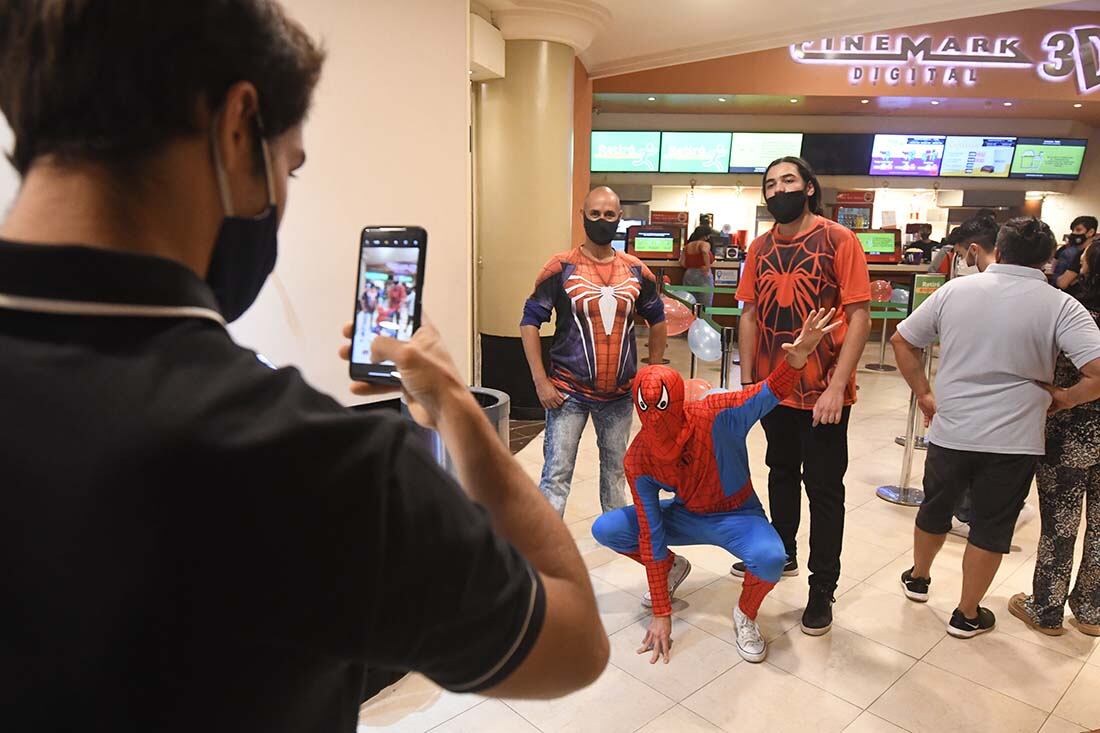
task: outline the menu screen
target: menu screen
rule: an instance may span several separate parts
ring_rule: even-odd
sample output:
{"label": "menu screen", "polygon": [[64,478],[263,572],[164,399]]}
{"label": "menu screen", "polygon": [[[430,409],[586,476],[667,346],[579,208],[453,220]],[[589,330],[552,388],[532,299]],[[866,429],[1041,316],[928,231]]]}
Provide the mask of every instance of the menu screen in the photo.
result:
{"label": "menu screen", "polygon": [[591,142],[591,172],[658,172],[661,133],[653,131],[593,131]]}
{"label": "menu screen", "polygon": [[731,132],[664,132],[661,137],[660,172],[665,173],[679,172],[690,173],[727,173],[729,168],[731,140]]}
{"label": "menu screen", "polygon": [[672,253],[674,250],[674,239],[672,233],[662,232],[648,232],[637,234],[634,240],[634,251],[642,253]]}
{"label": "menu screen", "polygon": [[1016,137],[948,136],[940,172],[942,177],[1008,178],[1011,167],[1016,143]]}
{"label": "menu screen", "polygon": [[728,173],[764,173],[768,165],[775,160],[787,156],[798,156],[802,154],[802,133],[732,133],[731,154]]}
{"label": "menu screen", "polygon": [[856,235],[862,245],[863,249],[866,254],[893,254],[895,251],[895,243],[896,239],[894,234],[890,232],[858,232]]}
{"label": "menu screen", "polygon": [[1079,176],[1086,147],[1086,139],[1067,139],[1027,138],[1022,137],[1017,140],[1015,156],[1011,168],[1011,178],[1026,178],[1076,180]]}
{"label": "menu screen", "polygon": [[938,175],[943,157],[946,136],[922,135],[876,135],[873,146],[873,152],[869,174],[888,176],[923,176],[934,177]]}

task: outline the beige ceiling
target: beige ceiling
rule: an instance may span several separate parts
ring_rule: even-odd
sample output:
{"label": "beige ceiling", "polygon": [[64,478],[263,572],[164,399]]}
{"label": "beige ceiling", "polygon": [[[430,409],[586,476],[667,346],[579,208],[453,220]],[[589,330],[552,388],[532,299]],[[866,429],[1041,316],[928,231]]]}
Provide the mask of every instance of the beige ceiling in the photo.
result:
{"label": "beige ceiling", "polygon": [[[593,78],[781,47],[795,42],[840,34],[855,34],[1053,5],[1067,5],[1053,0],[809,0],[599,0],[599,4],[612,11],[613,21],[580,56]],[[490,11],[519,8],[581,6],[591,4],[586,0],[479,0]],[[1073,7],[1088,6],[1091,2],[1069,5]]]}

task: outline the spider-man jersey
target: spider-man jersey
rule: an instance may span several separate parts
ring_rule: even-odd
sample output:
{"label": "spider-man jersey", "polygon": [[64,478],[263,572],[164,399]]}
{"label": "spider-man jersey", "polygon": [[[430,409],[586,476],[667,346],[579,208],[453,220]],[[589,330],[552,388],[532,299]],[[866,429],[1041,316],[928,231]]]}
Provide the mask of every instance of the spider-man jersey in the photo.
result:
{"label": "spider-man jersey", "polygon": [[639,372],[634,384],[634,401],[643,427],[628,449],[624,463],[637,514],[640,531],[639,554],[646,567],[655,616],[669,615],[672,609],[666,580],[673,557],[667,548],[658,494],[662,489],[676,494],[674,501],[697,515],[730,512],[757,501],[750,477],[746,438],[753,425],[793,392],[801,375],[784,360],[765,381],[741,392],[716,394],[685,405],[683,377],[666,366],[647,366]]}
{"label": "spider-man jersey", "polygon": [[[738,300],[755,304],[759,332],[755,360],[756,375],[767,374],[786,358],[781,344],[794,342],[808,313],[815,309],[836,307],[844,325],[825,337],[809,360],[800,383],[783,404],[797,409],[812,410],[834,370],[847,330],[843,306],[870,301],[870,278],[862,246],[853,232],[836,222],[819,217],[812,228],[790,240],[782,239],[775,228],[756,239],[749,249],[737,294]],[[852,405],[856,401],[855,372],[845,390],[845,405]]]}
{"label": "spider-man jersey", "polygon": [[637,349],[634,334],[635,311],[651,325],[664,321],[664,309],[654,275],[639,259],[616,250],[614,259],[598,263],[579,248],[553,256],[538,276],[533,292],[526,302],[521,325],[539,326],[550,320],[552,311],[556,311],[556,333],[550,352],[550,379],[559,390],[584,401],[609,401],[628,396],[637,368]]}

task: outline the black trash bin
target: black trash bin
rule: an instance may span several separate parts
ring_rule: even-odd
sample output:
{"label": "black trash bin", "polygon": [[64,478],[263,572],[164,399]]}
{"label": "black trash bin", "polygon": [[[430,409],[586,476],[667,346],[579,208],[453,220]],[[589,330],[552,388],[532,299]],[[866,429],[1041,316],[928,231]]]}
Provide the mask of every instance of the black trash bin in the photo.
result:
{"label": "black trash bin", "polygon": [[[471,387],[470,391],[481,406],[484,413],[505,446],[510,445],[510,397],[506,392],[482,387]],[[453,476],[457,477],[457,472],[440,435],[436,431],[416,425],[416,430],[438,463]],[[408,416],[407,406],[402,400],[401,409],[402,413]]]}

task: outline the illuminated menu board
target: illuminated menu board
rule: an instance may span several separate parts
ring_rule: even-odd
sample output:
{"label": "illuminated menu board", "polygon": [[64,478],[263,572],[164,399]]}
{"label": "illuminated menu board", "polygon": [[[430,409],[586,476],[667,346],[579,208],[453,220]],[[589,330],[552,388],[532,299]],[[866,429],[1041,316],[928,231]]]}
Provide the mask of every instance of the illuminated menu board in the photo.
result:
{"label": "illuminated menu board", "polygon": [[731,154],[728,173],[764,173],[770,163],[780,158],[788,156],[801,156],[803,133],[736,133],[732,133]]}
{"label": "illuminated menu board", "polygon": [[657,131],[593,131],[591,141],[591,163],[590,170],[594,172],[658,172],[661,133]]}
{"label": "illuminated menu board", "polygon": [[1086,139],[1045,138],[1026,138],[1022,137],[1017,139],[1016,152],[1012,165],[1010,177],[1018,178],[1076,180],[1079,176],[1086,148]]}
{"label": "illuminated menu board", "polygon": [[946,136],[924,135],[905,135],[888,134],[875,136],[869,174],[887,176],[917,176],[934,177],[938,175],[943,157]]}
{"label": "illuminated menu board", "polygon": [[728,173],[732,132],[663,132],[661,138],[660,172],[665,173],[681,172],[686,173]]}
{"label": "illuminated menu board", "polygon": [[948,136],[940,172],[941,177],[1008,178],[1011,167],[1016,143],[1016,137],[958,136]]}

